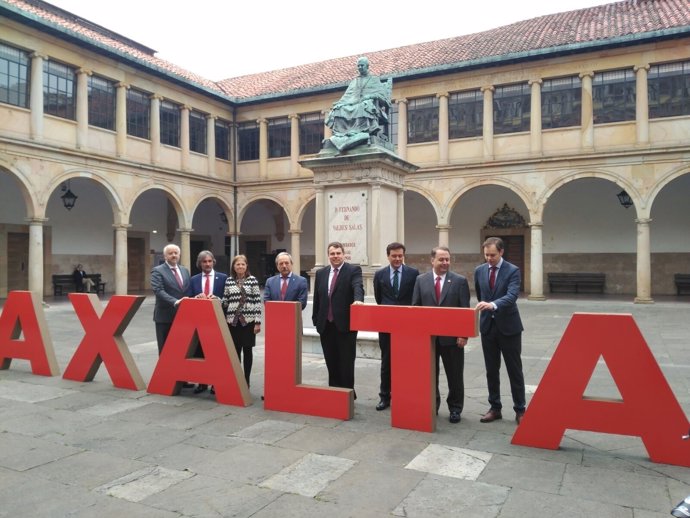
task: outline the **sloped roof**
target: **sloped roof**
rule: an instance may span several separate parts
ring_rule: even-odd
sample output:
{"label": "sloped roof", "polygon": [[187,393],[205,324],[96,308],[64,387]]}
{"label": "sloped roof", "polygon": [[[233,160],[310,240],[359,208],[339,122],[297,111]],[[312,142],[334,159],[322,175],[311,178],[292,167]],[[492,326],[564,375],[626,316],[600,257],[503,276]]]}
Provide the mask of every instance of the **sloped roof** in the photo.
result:
{"label": "sloped roof", "polygon": [[[578,50],[582,51],[603,44],[609,45],[640,41],[643,37],[661,37],[679,33],[690,34],[690,3],[686,0],[628,0],[605,5],[538,17],[482,32],[391,49],[365,53],[370,60],[372,73],[383,76],[402,77],[493,63],[506,60]],[[229,96],[245,99],[312,90],[349,81],[356,72],[356,55],[288,68],[227,79],[218,83]]]}
{"label": "sloped roof", "polygon": [[[371,63],[371,71],[377,75],[400,78],[489,65],[509,61],[592,49],[602,46],[632,44],[659,38],[690,35],[690,3],[686,0],[625,0],[604,5],[538,17],[478,33],[366,53]],[[357,55],[237,77],[215,82],[155,56],[155,51],[132,40],[41,0],[0,0],[0,7],[26,22],[49,28],[77,41],[91,45],[98,50],[206,92],[238,102],[243,102],[329,90],[346,83],[354,76]]]}

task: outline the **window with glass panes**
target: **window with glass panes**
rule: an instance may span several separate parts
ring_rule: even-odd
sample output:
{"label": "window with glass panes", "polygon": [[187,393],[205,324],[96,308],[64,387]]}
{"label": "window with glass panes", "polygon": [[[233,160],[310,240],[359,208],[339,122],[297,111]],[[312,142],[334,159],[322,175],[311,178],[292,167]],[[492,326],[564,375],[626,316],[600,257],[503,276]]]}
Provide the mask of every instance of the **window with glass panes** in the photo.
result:
{"label": "window with glass panes", "polygon": [[230,160],[230,124],[226,121],[218,119],[215,122],[215,150],[216,158],[226,160]]}
{"label": "window with glass panes", "polygon": [[315,154],[320,151],[322,142],[324,138],[324,116],[319,112],[313,113],[301,114],[299,119],[300,151],[300,155]]}
{"label": "window with glass panes", "polygon": [[206,153],[207,147],[207,141],[206,137],[207,131],[207,125],[206,114],[193,110],[189,113],[189,137],[190,141],[189,143],[190,151],[201,153]]}
{"label": "window with glass panes", "polygon": [[131,88],[127,90],[126,116],[127,120],[127,134],[133,136],[146,139],[150,139],[150,94]]}
{"label": "window with glass panes", "polygon": [[571,76],[571,77],[559,78],[544,80],[541,86],[541,95],[542,129],[578,126],[581,124],[581,79],[577,76]]}
{"label": "window with glass panes", "polygon": [[395,149],[397,149],[398,135],[398,122],[399,106],[397,102],[393,102],[391,106],[389,117],[389,140],[393,145]]}
{"label": "window with glass panes", "polygon": [[449,138],[464,138],[481,136],[483,132],[483,95],[481,91],[477,90],[460,92],[450,94],[449,99]]}
{"label": "window with glass panes", "polygon": [[168,145],[176,147],[180,147],[180,128],[181,114],[180,105],[174,103],[169,101],[161,101],[160,108],[160,138],[162,144]]}
{"label": "window with glass panes", "polygon": [[238,137],[238,160],[241,161],[258,160],[259,156],[259,124],[256,122],[244,122],[239,124],[237,129]]}
{"label": "window with glass panes", "polygon": [[280,117],[282,118],[270,119],[268,123],[269,158],[274,158],[290,156],[291,133],[290,120],[286,117]]}
{"label": "window with glass panes", "polygon": [[75,91],[75,71],[72,67],[53,61],[45,60],[43,69],[44,113],[68,119],[75,120],[75,115],[76,100]]}
{"label": "window with glass panes", "polygon": [[690,115],[690,61],[653,65],[648,73],[649,118],[656,118],[671,117],[685,115]]}
{"label": "window with glass panes", "polygon": [[88,118],[89,124],[98,127],[111,130],[115,130],[115,120],[116,90],[114,82],[109,80],[92,74],[88,79]]}
{"label": "window with glass panes", "polygon": [[29,108],[29,81],[30,59],[27,52],[0,43],[0,103],[3,103],[26,108]]}
{"label": "window with glass panes", "polygon": [[530,129],[530,107],[531,97],[530,86],[526,83],[521,84],[501,86],[495,88],[493,106],[494,134],[503,134],[527,131]]}
{"label": "window with glass panes", "polygon": [[408,143],[434,142],[438,140],[438,129],[439,125],[438,116],[438,98],[434,96],[408,100]]}
{"label": "window with glass panes", "polygon": [[623,121],[634,121],[636,116],[636,86],[635,75],[632,69],[596,72],[593,81],[593,112],[595,124]]}

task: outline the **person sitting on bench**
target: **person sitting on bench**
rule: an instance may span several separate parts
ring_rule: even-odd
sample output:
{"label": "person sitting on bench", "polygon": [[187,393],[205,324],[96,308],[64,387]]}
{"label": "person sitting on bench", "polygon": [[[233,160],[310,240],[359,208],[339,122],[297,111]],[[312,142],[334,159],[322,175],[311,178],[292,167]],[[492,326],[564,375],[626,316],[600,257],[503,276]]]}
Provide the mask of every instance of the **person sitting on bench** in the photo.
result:
{"label": "person sitting on bench", "polygon": [[94,281],[88,277],[81,264],[78,264],[73,272],[73,276],[75,284],[77,291],[82,291],[88,293],[92,291],[95,285]]}

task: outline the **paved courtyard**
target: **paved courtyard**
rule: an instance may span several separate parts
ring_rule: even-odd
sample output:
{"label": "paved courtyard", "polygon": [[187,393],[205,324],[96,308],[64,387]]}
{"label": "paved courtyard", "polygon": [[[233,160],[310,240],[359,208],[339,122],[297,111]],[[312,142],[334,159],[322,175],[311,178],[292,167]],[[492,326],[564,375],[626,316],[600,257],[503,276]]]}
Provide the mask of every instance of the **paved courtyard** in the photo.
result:
{"label": "paved courtyard", "polygon": [[[390,411],[377,412],[379,360],[357,358],[355,419],[344,421],[265,411],[260,397],[263,392],[263,334],[256,348],[251,390],[255,402],[247,408],[218,405],[211,394],[193,395],[189,389],[174,398],[113,388],[103,366],[92,383],[82,383],[31,374],[28,362],[14,359],[10,369],[0,371],[0,517],[19,517],[274,517],[538,517],[554,516],[650,518],[668,516],[670,509],[690,492],[690,469],[650,462],[640,438],[568,431],[557,451],[510,445],[515,428],[507,380],[503,372],[504,420],[488,424],[478,422],[488,406],[480,339],[471,339],[466,351],[465,376],[466,401],[461,423],[450,424],[443,404],[435,434],[390,428]],[[523,357],[528,392],[535,390],[573,312],[632,313],[686,415],[690,413],[690,298],[669,298],[650,305],[634,305],[630,301],[599,298],[519,302],[525,326]],[[66,296],[48,302],[45,313],[62,373],[84,333]],[[152,313],[153,298],[148,296],[124,335],[145,381],[150,379],[157,357]],[[305,352],[303,359],[303,382],[323,386],[328,375],[321,355]],[[619,394],[603,362],[598,363],[586,395],[615,397]],[[310,306],[304,312],[304,323],[310,323]]]}

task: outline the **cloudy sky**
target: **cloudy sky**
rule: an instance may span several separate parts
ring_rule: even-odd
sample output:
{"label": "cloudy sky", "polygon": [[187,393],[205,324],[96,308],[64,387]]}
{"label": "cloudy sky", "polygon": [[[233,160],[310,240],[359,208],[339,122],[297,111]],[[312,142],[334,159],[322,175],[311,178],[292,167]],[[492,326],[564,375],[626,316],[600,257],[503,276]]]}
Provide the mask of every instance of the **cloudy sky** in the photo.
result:
{"label": "cloudy sky", "polygon": [[230,0],[119,0],[112,2],[93,0],[52,0],[50,3],[110,29],[158,51],[158,56],[210,79],[215,80],[320,61],[331,58],[363,54],[368,52],[477,32],[538,16],[609,3],[604,0],[560,0],[556,1],[530,0],[494,0],[482,1],[452,0],[427,0],[415,3],[365,0],[291,0],[234,1]]}

